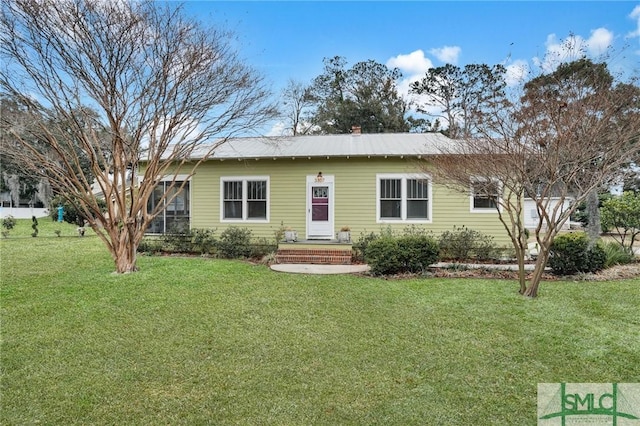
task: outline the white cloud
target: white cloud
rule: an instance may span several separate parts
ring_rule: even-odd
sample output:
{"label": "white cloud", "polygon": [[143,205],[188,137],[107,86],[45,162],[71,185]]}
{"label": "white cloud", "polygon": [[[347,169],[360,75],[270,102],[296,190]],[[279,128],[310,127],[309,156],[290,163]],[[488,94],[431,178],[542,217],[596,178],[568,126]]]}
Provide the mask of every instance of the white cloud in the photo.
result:
{"label": "white cloud", "polygon": [[640,5],[637,5],[629,15],[629,19],[630,18],[637,21],[637,27],[635,31],[630,32],[626,37],[631,38],[640,37]]}
{"label": "white cloud", "polygon": [[[398,93],[410,103],[413,113],[416,114],[414,107],[418,105],[425,106],[425,100],[423,95],[410,94],[410,85],[415,82],[421,80],[425,75],[428,70],[434,67],[433,63],[430,58],[425,57],[424,51],[420,49],[407,54],[401,54],[391,58],[387,61],[386,66],[393,68],[398,68],[405,77],[398,82]],[[428,52],[433,55],[440,61],[447,63],[456,64],[462,48],[455,46],[443,46],[445,47],[432,49]],[[437,107],[427,107],[429,114],[436,116],[441,114],[441,108]]]}
{"label": "white cloud", "polygon": [[461,48],[457,46],[445,46],[441,48],[433,48],[428,52],[435,56],[440,62],[452,64],[454,65],[457,64],[458,60],[461,50]]}
{"label": "white cloud", "polygon": [[516,60],[511,63],[505,66],[506,70],[506,77],[505,75],[506,84],[511,87],[519,84],[526,80],[530,69],[528,62],[525,60]]}
{"label": "white cloud", "polygon": [[[626,38],[638,38],[640,44],[640,4],[633,9],[629,16],[632,19],[636,20],[637,23],[636,30],[629,32],[626,36]],[[640,50],[639,50],[635,52],[639,55],[640,55]]]}
{"label": "white cloud", "polygon": [[416,95],[410,95],[410,86],[413,82],[418,81],[423,77],[430,68],[433,68],[433,64],[430,59],[425,57],[424,51],[419,49],[407,54],[401,54],[391,58],[387,61],[386,65],[391,68],[397,68],[403,73],[404,77],[397,84],[399,94],[404,98],[410,102],[416,101],[415,100]]}
{"label": "white cloud", "polygon": [[612,32],[604,28],[599,28],[592,31],[590,38],[586,42],[586,46],[589,53],[594,56],[601,55],[605,53],[608,48],[612,45],[614,36]]}
{"label": "white cloud", "polygon": [[433,67],[433,64],[430,59],[426,58],[423,51],[419,49],[408,54],[401,54],[391,58],[387,61],[386,65],[391,68],[399,68],[403,73],[408,75],[423,74]]}
{"label": "white cloud", "polygon": [[284,122],[280,121],[278,122],[273,124],[273,126],[266,132],[266,136],[278,136],[291,135],[292,133],[290,129],[286,126]]}

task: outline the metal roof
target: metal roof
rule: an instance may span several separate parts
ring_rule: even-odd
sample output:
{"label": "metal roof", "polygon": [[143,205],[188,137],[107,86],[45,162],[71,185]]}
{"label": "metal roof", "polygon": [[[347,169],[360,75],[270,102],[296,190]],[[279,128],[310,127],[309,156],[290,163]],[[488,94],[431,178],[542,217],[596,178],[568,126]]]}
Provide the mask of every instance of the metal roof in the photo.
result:
{"label": "metal roof", "polygon": [[[442,148],[455,142],[440,133],[383,133],[381,134],[354,134],[322,135],[286,137],[266,137],[238,138],[230,139],[216,148],[210,158],[222,160],[227,159],[291,158],[332,157],[415,156],[433,155],[440,153]],[[213,145],[201,147],[198,151],[193,153],[192,158],[201,158]]]}

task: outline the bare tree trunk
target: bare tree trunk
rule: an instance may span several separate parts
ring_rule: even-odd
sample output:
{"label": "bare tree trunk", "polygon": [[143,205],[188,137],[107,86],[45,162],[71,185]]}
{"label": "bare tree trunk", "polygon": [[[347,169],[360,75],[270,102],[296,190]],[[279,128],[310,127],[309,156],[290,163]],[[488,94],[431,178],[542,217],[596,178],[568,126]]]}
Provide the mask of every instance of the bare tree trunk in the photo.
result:
{"label": "bare tree trunk", "polygon": [[538,296],[538,289],[544,273],[544,269],[547,263],[549,255],[549,248],[547,247],[540,246],[538,256],[536,260],[535,267],[530,280],[529,285],[526,290],[523,294],[524,296],[534,298]]}
{"label": "bare tree trunk", "polygon": [[519,294],[524,294],[527,288],[526,282],[525,259],[525,253],[517,253],[518,268],[519,290]]}
{"label": "bare tree trunk", "polygon": [[134,272],[138,270],[136,263],[137,259],[137,245],[134,249],[133,245],[121,244],[115,247],[117,255],[114,256],[114,260],[116,268],[116,273],[127,273]]}
{"label": "bare tree trunk", "polygon": [[128,273],[138,271],[137,262],[137,250],[144,235],[143,228],[139,228],[139,224],[132,223],[121,227],[115,226],[110,229],[108,235],[105,235],[103,230],[99,230],[96,223],[90,224],[94,230],[105,242],[114,261],[116,273]]}

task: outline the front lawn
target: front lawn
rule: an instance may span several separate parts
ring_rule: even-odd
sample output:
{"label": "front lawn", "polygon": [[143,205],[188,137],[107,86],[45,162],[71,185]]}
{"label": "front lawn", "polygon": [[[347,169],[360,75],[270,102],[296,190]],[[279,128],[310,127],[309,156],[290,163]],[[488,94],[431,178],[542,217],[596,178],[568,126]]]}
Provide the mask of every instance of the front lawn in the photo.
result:
{"label": "front lawn", "polygon": [[611,282],[543,282],[538,300],[527,300],[517,295],[516,281],[442,278],[394,280],[356,276],[311,276],[276,273],[261,265],[200,258],[140,257],[138,273],[121,276],[113,275],[113,263],[97,237],[55,238],[8,238],[1,241],[1,318],[2,322],[0,424],[84,425],[88,424],[141,425],[163,424],[268,425],[338,424],[423,425],[528,425],[536,423],[536,389],[540,382],[640,382],[640,279]]}

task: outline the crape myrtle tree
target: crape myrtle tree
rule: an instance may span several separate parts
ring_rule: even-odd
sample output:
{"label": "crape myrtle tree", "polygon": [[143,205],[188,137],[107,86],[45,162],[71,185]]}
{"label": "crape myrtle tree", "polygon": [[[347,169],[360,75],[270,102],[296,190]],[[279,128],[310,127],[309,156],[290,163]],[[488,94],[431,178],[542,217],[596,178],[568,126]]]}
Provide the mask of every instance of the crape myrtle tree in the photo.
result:
{"label": "crape myrtle tree", "polygon": [[390,69],[385,65],[372,60],[358,62],[349,69],[345,69],[346,59],[339,56],[324,59],[324,72],[315,78],[309,88],[308,99],[312,101],[313,109],[309,115],[311,123],[314,125],[313,132],[324,134],[342,134],[351,132],[353,126],[360,126],[363,133],[406,132],[410,130],[410,124],[405,117],[409,105],[398,93],[396,81],[402,76],[398,68]]}
{"label": "crape myrtle tree", "polygon": [[[511,240],[518,260],[520,293],[530,297],[536,297],[543,272],[550,254],[551,243],[575,209],[591,192],[616,180],[622,167],[640,151],[637,138],[640,131],[640,96],[636,80],[617,82],[611,78],[604,63],[593,63],[586,58],[561,65],[553,72],[540,75],[527,82],[516,97],[508,97],[497,91],[495,98],[488,97],[474,119],[478,124],[479,137],[460,139],[445,149],[435,160],[433,173],[460,190],[467,192],[472,188],[477,195],[493,198],[497,212]],[[535,202],[538,218],[535,235],[539,250],[534,271],[527,283],[524,267],[527,245],[527,237],[523,222],[523,196],[531,197]],[[575,200],[567,210],[561,207],[568,196]]]}
{"label": "crape myrtle tree", "polygon": [[[274,116],[274,108],[267,103],[269,94],[261,77],[242,62],[233,47],[232,33],[208,27],[186,16],[179,7],[147,1],[57,0],[3,0],[0,24],[0,91],[19,103],[34,124],[26,129],[5,116],[2,130],[16,142],[10,144],[12,159],[33,174],[47,179],[55,192],[74,204],[109,249],[118,273],[135,272],[137,248],[150,222],[186,184],[187,179],[176,180],[178,174],[191,176],[199,164],[212,154],[217,145],[238,132],[252,129]],[[147,211],[148,199],[162,178],[171,180],[163,198],[152,211]],[[106,213],[101,208],[99,198],[107,200]]]}

